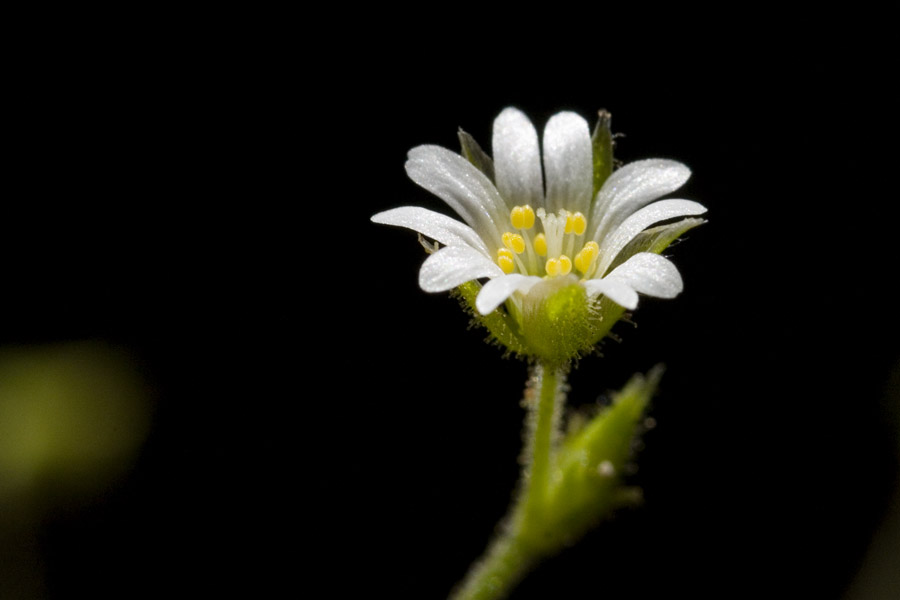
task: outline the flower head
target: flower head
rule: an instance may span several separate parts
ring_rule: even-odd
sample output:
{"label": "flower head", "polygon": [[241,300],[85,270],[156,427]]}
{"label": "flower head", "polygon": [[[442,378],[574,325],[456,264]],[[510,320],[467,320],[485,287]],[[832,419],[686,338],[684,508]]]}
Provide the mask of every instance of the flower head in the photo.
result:
{"label": "flower head", "polygon": [[[425,292],[447,291],[476,280],[488,279],[475,298],[474,307],[481,316],[499,310],[529,353],[544,354],[542,341],[534,337],[559,337],[558,323],[573,316],[589,330],[575,335],[580,341],[561,355],[572,355],[599,340],[624,311],[636,309],[639,294],[672,299],[683,289],[678,269],[659,253],[684,232],[703,221],[694,217],[705,212],[703,205],[684,199],[658,199],[680,188],[691,174],[687,167],[673,160],[651,159],[628,164],[610,174],[612,161],[608,113],[603,113],[592,138],[586,120],[572,112],[554,114],[545,127],[541,154],[537,132],[528,118],[515,108],[506,108],[493,123],[493,160],[465,132],[459,132],[465,156],[437,146],[423,145],[409,151],[406,172],[418,184],[443,199],[465,223],[420,207],[406,206],[373,215],[373,222],[410,228],[444,245],[425,260],[418,281]],[[529,323],[534,315],[554,323]]]}

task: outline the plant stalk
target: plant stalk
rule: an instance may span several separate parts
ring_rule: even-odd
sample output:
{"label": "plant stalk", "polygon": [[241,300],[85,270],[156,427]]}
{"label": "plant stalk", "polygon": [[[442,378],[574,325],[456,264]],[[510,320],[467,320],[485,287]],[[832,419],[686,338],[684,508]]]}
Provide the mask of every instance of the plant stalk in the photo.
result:
{"label": "plant stalk", "polygon": [[565,377],[564,371],[538,363],[534,368],[525,396],[525,402],[528,412],[526,419],[525,469],[520,482],[520,493],[513,505],[505,525],[481,558],[472,567],[466,577],[451,595],[449,600],[497,600],[505,597],[530,569],[549,549],[544,542],[547,537],[542,525],[544,521],[543,516],[550,487],[555,444],[559,438],[560,416],[565,398],[563,388]]}

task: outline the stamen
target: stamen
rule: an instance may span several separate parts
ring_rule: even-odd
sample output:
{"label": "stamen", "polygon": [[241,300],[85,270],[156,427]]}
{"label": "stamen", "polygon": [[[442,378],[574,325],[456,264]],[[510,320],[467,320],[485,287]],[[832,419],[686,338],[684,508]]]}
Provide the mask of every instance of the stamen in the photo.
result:
{"label": "stamen", "polygon": [[536,235],[533,243],[535,252],[540,256],[547,256],[547,243],[545,235],[542,233]]}
{"label": "stamen", "polygon": [[[576,235],[583,235],[586,229],[587,223],[586,217],[580,212],[576,212],[569,217],[572,223],[572,229]],[[569,232],[568,225],[568,219],[567,222],[567,233]]]}
{"label": "stamen", "polygon": [[560,260],[551,258],[547,260],[545,264],[545,268],[547,275],[553,277],[559,274],[561,269]]}
{"label": "stamen", "polygon": [[[565,220],[566,218],[564,232],[568,234],[572,233],[574,228],[574,214],[568,211],[565,211]],[[563,216],[562,214],[559,216]]]}
{"label": "stamen", "polygon": [[546,244],[546,256],[558,256],[566,251],[563,248],[564,235],[567,213],[565,210],[561,210],[556,214],[549,214],[542,208],[537,211],[537,215],[542,221]]}
{"label": "stamen", "polygon": [[593,262],[599,253],[599,246],[595,241],[590,241],[584,245],[581,251],[576,254],[574,261],[576,268],[582,273],[586,274],[590,268]]}
{"label": "stamen", "polygon": [[510,218],[512,226],[517,229],[530,229],[534,226],[535,220],[535,211],[528,205],[523,206],[516,206],[511,210]]}
{"label": "stamen", "polygon": [[511,232],[507,232],[502,235],[502,241],[505,247],[515,252],[516,254],[520,254],[524,252],[526,247],[524,238],[520,235]]}
{"label": "stamen", "polygon": [[566,255],[561,255],[559,259],[560,270],[559,275],[566,275],[570,273],[572,269],[572,260]]}
{"label": "stamen", "polygon": [[497,252],[497,263],[503,272],[507,274],[512,273],[515,267],[514,258],[512,251],[506,248],[500,248]]}

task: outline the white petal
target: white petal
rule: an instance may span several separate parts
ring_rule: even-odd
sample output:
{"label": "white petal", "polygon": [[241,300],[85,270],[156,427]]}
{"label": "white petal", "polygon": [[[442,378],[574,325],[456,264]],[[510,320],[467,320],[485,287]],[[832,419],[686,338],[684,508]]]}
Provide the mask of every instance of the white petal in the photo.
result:
{"label": "white petal", "polygon": [[420,287],[427,292],[439,292],[446,291],[468,281],[484,277],[498,277],[504,274],[498,266],[478,251],[466,246],[446,246],[428,257],[420,269],[419,278]]}
{"label": "white petal", "polygon": [[497,223],[508,219],[508,214],[502,199],[494,186],[486,176],[462,157],[442,147],[428,145],[414,148],[409,152],[406,170],[411,179],[443,200],[455,211],[485,240],[499,239],[502,232],[497,230]]}
{"label": "white petal", "polygon": [[405,227],[418,232],[445,245],[470,246],[482,252],[489,257],[489,251],[475,231],[468,226],[448,216],[421,207],[407,206],[382,212],[372,216],[371,220],[375,223]]}
{"label": "white petal", "polygon": [[696,202],[679,199],[671,199],[656,202],[639,210],[627,218],[613,231],[600,242],[600,261],[596,271],[597,275],[603,275],[620,251],[639,233],[654,223],[685,216],[699,215],[707,211],[704,207]]}
{"label": "white petal", "polygon": [[588,231],[589,239],[599,240],[635,211],[655,200],[674,191],[683,185],[690,176],[690,169],[679,162],[661,159],[649,159],[630,163],[613,172],[603,185],[597,196],[597,200],[592,210],[590,222],[594,231]]}
{"label": "white petal", "polygon": [[528,118],[520,111],[514,108],[507,108],[494,120],[492,148],[497,188],[507,203],[507,209],[511,210],[513,206],[530,204],[535,210],[543,205],[543,185],[537,132]]}
{"label": "white petal", "polygon": [[589,297],[591,297],[602,294],[609,298],[614,302],[627,309],[632,310],[636,308],[638,303],[638,295],[625,281],[615,279],[605,278],[603,279],[594,279],[583,282]]}
{"label": "white petal", "polygon": [[604,280],[621,281],[636,291],[646,295],[663,298],[675,298],[683,289],[683,281],[676,267],[672,262],[660,255],[651,253],[638,253],[612,271]]}
{"label": "white petal", "polygon": [[516,291],[527,293],[533,286],[542,281],[542,277],[528,276],[514,273],[492,279],[485,284],[476,299],[476,307],[482,315],[486,315],[495,309]]}
{"label": "white petal", "polygon": [[593,187],[593,160],[591,139],[588,124],[583,118],[573,112],[562,112],[553,116],[545,126],[543,141],[543,157],[547,188],[545,205],[548,211],[555,212],[561,209],[581,212],[588,218]]}
{"label": "white petal", "polygon": [[686,232],[704,223],[702,218],[685,218],[679,220],[649,228],[636,235],[618,254],[610,266],[620,264],[640,252],[649,252],[658,254]]}

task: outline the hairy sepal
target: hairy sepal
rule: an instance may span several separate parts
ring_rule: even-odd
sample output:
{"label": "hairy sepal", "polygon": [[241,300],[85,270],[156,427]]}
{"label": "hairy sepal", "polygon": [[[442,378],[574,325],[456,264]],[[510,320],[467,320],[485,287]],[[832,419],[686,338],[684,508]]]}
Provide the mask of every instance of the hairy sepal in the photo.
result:
{"label": "hairy sepal", "polygon": [[604,326],[602,317],[588,298],[585,290],[574,277],[559,277],[546,280],[534,286],[525,297],[522,313],[522,324],[523,336],[530,354],[547,364],[563,369],[573,360],[592,351],[594,344],[603,336],[597,334]]}
{"label": "hairy sepal", "polygon": [[528,355],[528,351],[520,333],[520,329],[515,318],[508,313],[503,306],[486,315],[480,314],[475,305],[475,301],[482,286],[479,282],[473,280],[458,286],[454,291],[464,308],[473,318],[473,322],[485,328],[489,334],[489,340],[496,343],[514,355],[524,357]]}

